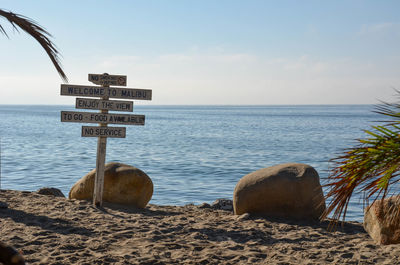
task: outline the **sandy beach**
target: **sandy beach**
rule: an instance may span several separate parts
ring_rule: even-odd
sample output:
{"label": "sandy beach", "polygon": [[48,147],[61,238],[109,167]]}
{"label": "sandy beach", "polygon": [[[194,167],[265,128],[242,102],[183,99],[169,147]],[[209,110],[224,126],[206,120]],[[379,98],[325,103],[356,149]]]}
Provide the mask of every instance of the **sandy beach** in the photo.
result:
{"label": "sandy beach", "polygon": [[203,208],[195,205],[179,206],[165,206],[149,205],[143,210],[136,210],[131,208],[107,204],[101,209],[94,208],[89,201],[69,200],[65,198],[42,195],[35,192],[0,190],[0,202],[8,203],[8,208],[0,208],[1,241],[13,246],[20,251],[29,264],[254,264],[400,264],[400,245],[379,246],[375,244],[364,230],[360,222],[346,222],[343,228],[339,227],[336,232],[327,231],[328,222],[316,223],[299,222],[284,220],[273,220],[245,215],[236,217],[231,211]]}

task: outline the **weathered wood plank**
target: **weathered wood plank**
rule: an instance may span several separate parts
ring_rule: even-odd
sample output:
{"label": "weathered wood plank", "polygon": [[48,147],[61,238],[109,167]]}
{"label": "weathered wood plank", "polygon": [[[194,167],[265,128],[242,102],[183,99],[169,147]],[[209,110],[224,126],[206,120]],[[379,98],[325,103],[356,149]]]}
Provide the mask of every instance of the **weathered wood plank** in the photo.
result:
{"label": "weathered wood plank", "polygon": [[77,85],[61,84],[60,95],[69,96],[95,97],[104,97],[125,99],[148,100],[152,100],[152,90],[146,89],[129,88],[107,87]]}
{"label": "weathered wood plank", "polygon": [[75,107],[78,109],[88,109],[103,110],[124,111],[129,112],[133,112],[133,102],[131,101],[108,100],[95,99],[83,98],[76,98],[76,102]]}
{"label": "weathered wood plank", "polygon": [[123,75],[117,75],[99,74],[88,74],[88,81],[98,85],[107,85],[122,86],[126,86],[127,82],[127,76]]}
{"label": "weathered wood plank", "polygon": [[81,136],[84,137],[97,137],[118,138],[125,138],[126,136],[126,128],[124,127],[105,127],[99,126],[101,127],[91,126],[82,126],[82,132]]}
{"label": "weathered wood plank", "polygon": [[101,113],[83,112],[65,111],[61,111],[61,121],[64,122],[90,123],[113,124],[139,125],[145,125],[145,115],[119,114],[109,114]]}

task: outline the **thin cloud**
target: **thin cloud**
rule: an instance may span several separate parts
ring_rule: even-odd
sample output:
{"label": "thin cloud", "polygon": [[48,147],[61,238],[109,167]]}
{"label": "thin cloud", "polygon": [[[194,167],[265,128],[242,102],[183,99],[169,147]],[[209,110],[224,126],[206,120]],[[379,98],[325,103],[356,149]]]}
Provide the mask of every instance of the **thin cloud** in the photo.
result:
{"label": "thin cloud", "polygon": [[382,69],[382,65],[358,61],[351,58],[340,58],[322,59],[308,54],[296,57],[278,58],[270,58],[248,53],[209,52],[198,49],[196,51],[190,50],[181,53],[167,54],[151,57],[129,56],[120,61],[118,57],[108,58],[103,61],[114,61],[113,65],[120,65],[115,70],[127,74],[135,85],[153,88],[157,95],[152,103],[157,104],[285,104],[364,103],[369,103],[385,94],[385,89],[400,84],[400,79],[387,69]]}
{"label": "thin cloud", "polygon": [[[243,52],[214,52],[191,49],[180,53],[151,56],[130,54],[130,55],[96,58],[91,62],[84,61],[70,73],[72,83],[79,84],[90,84],[87,80],[87,73],[101,73],[105,71],[111,74],[122,74],[128,76],[128,87],[151,88],[154,92],[154,100],[144,104],[306,104],[374,103],[376,98],[387,100],[392,96],[392,87],[400,87],[400,80],[397,69],[397,60],[370,61],[351,58],[321,58],[311,54],[307,54],[294,57],[271,57]],[[16,80],[11,76],[6,78],[3,73],[2,79],[5,87],[10,88],[6,98],[16,103],[26,103],[21,101],[21,93],[31,96],[24,98],[32,104],[43,102],[52,102],[52,104],[71,104],[71,98],[59,97],[59,82],[37,75],[37,79],[27,78],[29,84]],[[44,100],[51,95],[52,100]],[[32,89],[37,92],[31,95]]]}
{"label": "thin cloud", "polygon": [[368,24],[364,24],[361,28],[357,35],[359,36],[372,35],[380,34],[385,33],[391,33],[391,34],[395,32],[400,33],[400,23],[386,22],[381,22],[383,23]]}

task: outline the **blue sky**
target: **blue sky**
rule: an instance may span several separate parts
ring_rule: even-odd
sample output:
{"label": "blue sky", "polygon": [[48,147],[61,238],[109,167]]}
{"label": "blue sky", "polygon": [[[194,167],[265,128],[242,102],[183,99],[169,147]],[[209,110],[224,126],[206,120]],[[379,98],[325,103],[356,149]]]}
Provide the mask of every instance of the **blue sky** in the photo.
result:
{"label": "blue sky", "polygon": [[[0,7],[32,18],[49,31],[62,56],[62,64],[71,84],[88,84],[87,73],[123,74],[128,76],[128,87],[149,88],[153,90],[153,102],[139,102],[141,104],[372,104],[379,100],[394,101],[395,88],[400,89],[400,1],[394,1],[243,1],[188,1],[75,1],[18,1],[0,0]],[[59,87],[62,82],[42,48],[25,33],[15,33],[3,18],[0,22],[9,33],[10,39],[0,35],[0,104],[74,104],[74,98],[59,96]]]}

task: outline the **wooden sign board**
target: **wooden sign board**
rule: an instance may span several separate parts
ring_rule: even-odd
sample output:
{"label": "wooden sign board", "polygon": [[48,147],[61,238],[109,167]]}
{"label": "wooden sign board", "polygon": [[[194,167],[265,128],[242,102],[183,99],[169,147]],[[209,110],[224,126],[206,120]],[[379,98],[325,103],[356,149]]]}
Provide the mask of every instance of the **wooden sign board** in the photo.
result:
{"label": "wooden sign board", "polygon": [[145,125],[145,115],[119,114],[107,114],[101,113],[83,112],[65,111],[61,111],[61,122],[67,122],[90,123],[114,124],[140,125]]}
{"label": "wooden sign board", "polygon": [[124,127],[106,127],[86,126],[82,126],[82,132],[81,136],[84,137],[98,137],[119,138],[125,138],[126,136],[126,128]]}
{"label": "wooden sign board", "polygon": [[61,88],[60,95],[71,96],[94,97],[104,97],[126,99],[149,100],[153,99],[152,98],[152,90],[145,89],[127,88],[105,87],[91,86],[77,85],[61,84]]}
{"label": "wooden sign board", "polygon": [[106,100],[95,99],[81,98],[76,98],[76,103],[75,108],[80,109],[88,109],[103,110],[124,111],[129,112],[133,112],[133,102],[129,101]]}
{"label": "wooden sign board", "polygon": [[118,75],[98,74],[89,74],[88,77],[88,81],[98,85],[107,85],[122,86],[126,86],[127,82],[127,76],[122,75]]}

